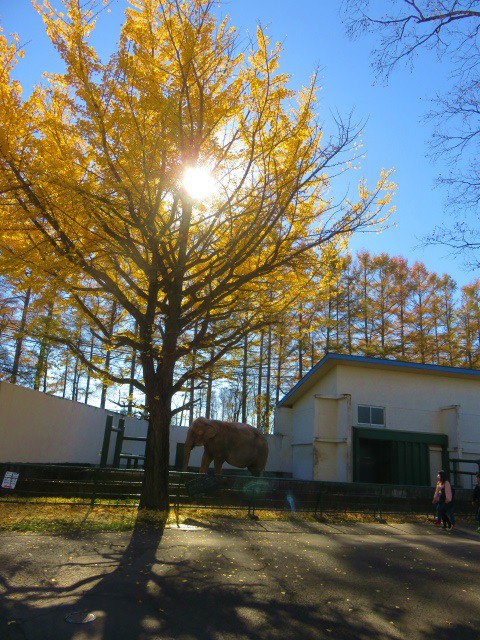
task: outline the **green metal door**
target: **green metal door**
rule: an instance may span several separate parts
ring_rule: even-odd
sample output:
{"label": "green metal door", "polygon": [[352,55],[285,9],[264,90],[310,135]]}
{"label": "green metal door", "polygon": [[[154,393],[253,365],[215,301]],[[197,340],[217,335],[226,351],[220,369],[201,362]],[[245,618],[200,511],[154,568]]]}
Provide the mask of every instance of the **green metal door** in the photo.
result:
{"label": "green metal door", "polygon": [[392,442],[373,439],[365,439],[363,438],[359,440],[359,475],[358,479],[360,482],[386,484],[393,483],[392,474],[393,467],[392,460]]}
{"label": "green metal door", "polygon": [[448,469],[449,460],[448,455],[448,436],[441,434],[432,434],[419,432],[391,430],[363,427],[353,427],[353,477],[355,482],[371,482],[384,484],[415,485],[430,486],[430,462],[429,449],[430,445],[442,446],[442,463],[444,468]]}
{"label": "green metal door", "polygon": [[393,465],[393,483],[403,485],[430,485],[430,480],[429,445],[423,442],[392,440],[393,452],[392,459]]}

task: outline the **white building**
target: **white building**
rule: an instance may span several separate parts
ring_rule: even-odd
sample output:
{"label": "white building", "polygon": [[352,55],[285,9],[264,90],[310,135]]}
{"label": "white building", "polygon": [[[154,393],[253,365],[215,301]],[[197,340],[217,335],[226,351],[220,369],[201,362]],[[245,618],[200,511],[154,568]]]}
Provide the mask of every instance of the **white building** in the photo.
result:
{"label": "white building", "polygon": [[[480,371],[450,367],[427,365],[355,356],[328,354],[280,401],[276,415],[276,431],[291,436],[293,477],[302,479],[409,484],[434,484],[438,468],[449,469],[449,459],[480,460]],[[458,463],[458,470],[477,472],[477,466]],[[470,478],[463,476],[464,486],[470,486]]]}

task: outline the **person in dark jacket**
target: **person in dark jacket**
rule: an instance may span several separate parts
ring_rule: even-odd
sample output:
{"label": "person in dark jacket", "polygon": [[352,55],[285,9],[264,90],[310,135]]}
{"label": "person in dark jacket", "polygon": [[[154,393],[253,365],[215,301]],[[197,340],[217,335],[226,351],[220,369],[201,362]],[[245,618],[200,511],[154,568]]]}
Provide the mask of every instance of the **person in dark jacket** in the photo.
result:
{"label": "person in dark jacket", "polygon": [[480,473],[477,473],[476,478],[477,483],[473,490],[472,499],[472,503],[476,509],[476,517],[478,526],[477,530],[480,534]]}

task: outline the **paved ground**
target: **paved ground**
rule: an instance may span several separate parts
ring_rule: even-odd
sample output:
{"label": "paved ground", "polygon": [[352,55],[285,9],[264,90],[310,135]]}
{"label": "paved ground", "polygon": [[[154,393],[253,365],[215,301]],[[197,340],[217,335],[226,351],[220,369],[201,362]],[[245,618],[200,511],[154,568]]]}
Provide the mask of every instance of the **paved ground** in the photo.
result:
{"label": "paved ground", "polygon": [[[0,640],[266,640],[282,638],[308,639],[457,640],[480,640],[480,535],[464,528],[450,533],[425,525],[393,525],[369,524],[328,526],[320,523],[241,522],[234,525],[225,523],[206,528],[173,528],[155,532],[114,533],[73,536],[30,534],[0,534]],[[83,616],[92,612],[96,618],[90,623],[68,623],[67,616]]]}

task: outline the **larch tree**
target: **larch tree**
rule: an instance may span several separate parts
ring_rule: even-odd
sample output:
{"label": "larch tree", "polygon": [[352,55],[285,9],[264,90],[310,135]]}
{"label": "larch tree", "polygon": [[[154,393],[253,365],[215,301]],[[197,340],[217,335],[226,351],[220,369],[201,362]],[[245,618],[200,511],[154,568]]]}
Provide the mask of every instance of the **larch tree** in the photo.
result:
{"label": "larch tree", "polygon": [[374,348],[371,343],[374,337],[374,310],[372,307],[372,297],[374,278],[374,267],[372,263],[373,258],[368,251],[361,251],[357,254],[355,275],[358,305],[357,328],[359,338],[358,339],[357,346],[363,355],[370,356],[374,355]]}
{"label": "larch tree", "polygon": [[[174,398],[200,370],[185,366],[195,349],[209,355],[201,361],[205,371],[269,319],[296,293],[287,286],[289,274],[309,267],[311,254],[333,239],[379,223],[393,189],[386,171],[371,190],[361,181],[355,201],[334,205],[328,190],[330,169],[335,175],[353,155],[358,131],[350,122],[340,122],[337,134],[327,140],[316,112],[316,76],[298,95],[288,88],[289,77],[279,72],[280,47],[270,45],[265,32],[258,28],[255,41],[245,53],[238,51],[238,36],[227,20],[217,21],[210,0],[129,0],[116,52],[104,62],[88,40],[95,25],[96,1],[64,0],[64,12],[57,12],[47,0],[38,7],[48,35],[64,61],[65,72],[51,75],[24,101],[19,83],[10,76],[20,52],[17,41],[0,37],[0,203],[2,207],[0,250],[23,261],[27,247],[30,268],[46,276],[61,271],[65,295],[112,348],[136,352],[143,373],[138,379],[119,374],[88,358],[88,341],[69,345],[74,354],[98,376],[120,384],[132,384],[145,395],[149,421],[140,508],[168,511],[169,427],[176,407]],[[124,320],[114,326],[94,311],[98,294],[115,303]],[[203,187],[210,179],[216,188],[200,199],[184,178],[188,175]],[[261,293],[278,275],[287,280],[270,297]]]}
{"label": "larch tree", "polygon": [[416,261],[411,269],[411,293],[409,313],[409,332],[408,339],[410,346],[409,356],[414,361],[423,363],[435,363],[435,338],[434,334],[435,324],[435,307],[433,303],[435,297],[434,274],[428,272],[424,264]]}
{"label": "larch tree", "polygon": [[457,317],[458,337],[460,347],[460,351],[463,357],[465,365],[469,367],[478,368],[480,361],[480,280],[477,280],[470,284],[462,287],[460,306],[456,313]]}
{"label": "larch tree", "polygon": [[407,260],[400,256],[391,257],[394,277],[392,296],[392,303],[395,310],[395,319],[393,327],[393,353],[395,357],[403,359],[407,356],[408,350],[407,333],[408,335],[408,313],[410,298],[412,292],[411,275]]}
{"label": "larch tree", "polygon": [[14,328],[16,324],[15,318],[18,305],[18,301],[11,284],[7,278],[0,276],[0,380],[6,379],[10,377],[13,369],[13,362],[12,341]]}
{"label": "larch tree", "polygon": [[374,275],[374,280],[372,284],[372,308],[374,319],[374,329],[372,333],[372,343],[371,347],[375,356],[384,358],[392,355],[392,347],[393,343],[392,336],[394,330],[396,306],[394,300],[395,280],[394,263],[387,254],[382,253],[372,258],[372,264]]}
{"label": "larch tree", "polygon": [[455,323],[455,295],[457,287],[456,283],[447,273],[442,276],[433,276],[434,288],[434,293],[432,302],[435,336],[436,364],[448,366],[455,366],[459,364],[459,348]]}

